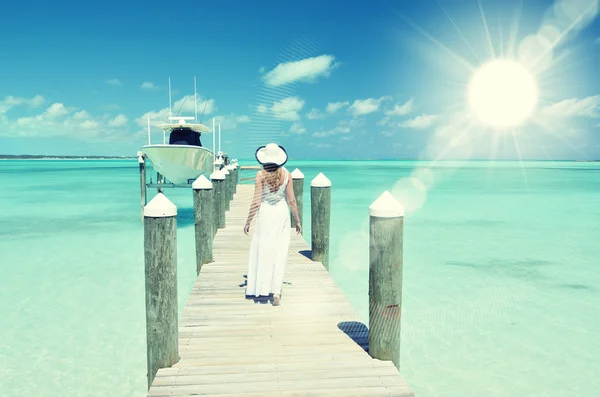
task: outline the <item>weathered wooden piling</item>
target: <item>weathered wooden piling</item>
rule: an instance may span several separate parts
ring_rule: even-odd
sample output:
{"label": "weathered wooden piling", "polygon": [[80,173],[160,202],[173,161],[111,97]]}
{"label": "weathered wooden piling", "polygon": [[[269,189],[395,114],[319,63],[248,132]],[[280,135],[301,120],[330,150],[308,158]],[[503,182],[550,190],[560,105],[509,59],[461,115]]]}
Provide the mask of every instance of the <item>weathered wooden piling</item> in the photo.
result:
{"label": "weathered wooden piling", "polygon": [[234,191],[233,189],[234,194],[237,193],[237,186],[239,183],[239,166],[236,160],[232,164],[234,168]]}
{"label": "weathered wooden piling", "polygon": [[213,241],[214,235],[213,231],[214,225],[213,216],[214,212],[213,195],[213,185],[203,174],[196,179],[192,185],[193,192],[194,206],[195,239],[196,255],[197,274],[198,276],[203,265],[213,261]]}
{"label": "weathered wooden piling", "polygon": [[221,172],[224,174],[225,178],[223,185],[223,190],[225,198],[224,199],[224,206],[226,212],[230,209],[230,195],[231,175],[229,171],[228,171],[226,167],[222,167]]}
{"label": "weathered wooden piling", "polygon": [[178,342],[177,272],[177,260],[176,221],[177,207],[160,192],[144,207],[144,233],[146,313],[148,388],[150,387],[158,369],[172,366],[179,361]]}
{"label": "weathered wooden piling", "polygon": [[311,182],[311,241],[312,257],[313,261],[318,261],[322,263],[327,270],[329,270],[329,253],[330,231],[331,203],[331,182],[323,173],[319,173]]}
{"label": "weathered wooden piling", "polygon": [[403,250],[403,230],[404,208],[387,190],[369,207],[370,221],[370,242],[369,261],[370,265],[369,278],[369,354],[374,358],[381,360],[391,360],[398,370],[400,366],[400,341],[401,319],[402,286]]}
{"label": "weathered wooden piling", "polygon": [[141,211],[142,221],[144,218],[144,208],[147,203],[147,198],[146,175],[146,168],[145,155],[140,151],[136,154],[138,154],[138,159],[140,175],[141,202]]}
{"label": "weathered wooden piling", "polygon": [[234,193],[236,184],[235,171],[235,166],[231,164],[230,164],[226,166],[227,171],[230,173],[228,190],[229,196],[227,200],[232,201],[234,197]]}
{"label": "weathered wooden piling", "polygon": [[[299,220],[301,225],[304,226],[303,219],[303,195],[304,175],[297,167],[291,174],[292,178],[294,194],[296,200]],[[291,218],[291,226],[293,230],[296,226],[296,220],[292,214],[290,214]]]}
{"label": "weathered wooden piling", "polygon": [[215,220],[215,228],[214,233],[216,234],[217,229],[225,227],[225,197],[224,190],[225,176],[223,172],[219,170],[217,170],[211,174],[210,178],[213,185],[215,210],[214,214]]}

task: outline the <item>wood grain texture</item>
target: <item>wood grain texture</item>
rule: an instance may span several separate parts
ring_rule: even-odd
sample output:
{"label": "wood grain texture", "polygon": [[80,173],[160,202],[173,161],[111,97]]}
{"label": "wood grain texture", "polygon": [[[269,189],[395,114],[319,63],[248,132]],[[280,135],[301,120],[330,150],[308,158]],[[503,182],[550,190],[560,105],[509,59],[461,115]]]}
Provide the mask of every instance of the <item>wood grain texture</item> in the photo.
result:
{"label": "wood grain texture", "polygon": [[[297,203],[298,215],[300,222],[301,226],[304,226],[303,219],[303,200],[304,182],[304,178],[299,179],[292,179],[294,194]],[[295,229],[296,225],[296,221],[293,215],[290,212],[291,220],[291,229]]]}
{"label": "wood grain texture", "polygon": [[171,366],[178,361],[178,318],[177,295],[177,252],[176,229],[176,216],[159,218],[145,217],[144,222],[145,281],[146,312],[147,354],[148,384],[149,388],[158,369]]}
{"label": "wood grain texture", "polygon": [[212,262],[213,258],[213,241],[214,235],[213,231],[214,223],[213,218],[214,212],[213,193],[213,189],[202,189],[198,190],[193,190],[194,213],[195,233],[195,240],[197,273],[199,275],[202,265]]}
{"label": "wood grain texture", "polygon": [[326,269],[329,269],[329,256],[330,234],[331,202],[331,187],[311,187],[311,237],[312,259],[322,263]]}
{"label": "wood grain texture", "polygon": [[[240,185],[227,215],[227,227],[218,230],[213,245],[214,262],[203,265],[179,321],[179,351],[182,359],[172,367],[160,369],[149,392],[149,396],[190,396],[194,395],[239,396],[414,396],[398,371],[390,361],[375,360],[367,354],[368,330],[328,272],[321,263],[310,260],[310,249],[304,238],[292,231],[281,305],[273,307],[268,297],[256,299],[245,297],[245,284],[251,236],[245,236],[243,230],[253,193],[254,185]],[[251,234],[255,229],[256,216],[251,225]]]}
{"label": "wood grain texture", "polygon": [[211,180],[211,182],[213,186],[212,192],[213,196],[213,217],[212,215],[213,223],[213,229],[212,227],[213,235],[213,241],[218,229],[219,218],[218,213],[219,215],[219,202],[218,187],[215,180]]}
{"label": "wood grain texture", "polygon": [[140,179],[141,199],[141,207],[142,221],[144,218],[143,211],[145,206],[147,203],[147,198],[146,175],[146,165],[145,156],[144,158],[144,162],[143,163],[139,163]]}
{"label": "wood grain texture", "polygon": [[369,324],[370,334],[369,339],[370,353],[372,357],[383,360],[391,360],[399,370],[401,314],[402,292],[403,238],[403,217],[393,218],[381,218],[370,216],[370,251],[369,292]]}

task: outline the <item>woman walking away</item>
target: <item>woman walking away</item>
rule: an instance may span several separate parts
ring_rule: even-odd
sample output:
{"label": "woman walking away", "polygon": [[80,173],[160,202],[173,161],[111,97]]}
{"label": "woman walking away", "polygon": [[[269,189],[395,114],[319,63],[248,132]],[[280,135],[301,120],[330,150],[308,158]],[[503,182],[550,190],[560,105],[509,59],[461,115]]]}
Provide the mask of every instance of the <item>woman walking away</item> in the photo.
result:
{"label": "woman walking away", "polygon": [[273,293],[273,306],[280,304],[282,286],[287,262],[290,239],[290,209],[296,221],[296,232],[301,234],[301,227],[294,195],[291,174],[283,166],[287,161],[287,154],[284,148],[274,143],[259,147],[256,152],[256,159],[264,168],[257,173],[254,194],[244,232],[248,234],[252,220],[257,213],[256,228],[251,241],[247,279],[246,296],[269,296]]}

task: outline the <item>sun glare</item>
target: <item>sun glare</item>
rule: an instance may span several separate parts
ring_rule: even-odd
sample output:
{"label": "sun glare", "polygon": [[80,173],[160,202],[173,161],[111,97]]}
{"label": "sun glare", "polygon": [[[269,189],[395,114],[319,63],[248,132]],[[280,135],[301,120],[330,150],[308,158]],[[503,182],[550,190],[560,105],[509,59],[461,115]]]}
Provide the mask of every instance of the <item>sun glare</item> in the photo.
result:
{"label": "sun glare", "polygon": [[495,60],[483,65],[474,72],[468,88],[468,101],[472,111],[479,120],[493,127],[500,128],[516,127],[526,121],[534,109],[538,101],[538,90],[536,80],[528,70],[517,62],[510,60]]}

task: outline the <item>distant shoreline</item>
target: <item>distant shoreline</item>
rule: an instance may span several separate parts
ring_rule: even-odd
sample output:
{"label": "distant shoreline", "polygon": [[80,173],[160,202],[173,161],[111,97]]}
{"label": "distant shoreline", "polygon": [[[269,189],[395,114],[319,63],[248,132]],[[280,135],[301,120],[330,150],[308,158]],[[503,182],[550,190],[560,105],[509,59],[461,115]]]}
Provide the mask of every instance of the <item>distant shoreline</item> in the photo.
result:
{"label": "distant shoreline", "polygon": [[0,155],[0,160],[130,160],[137,159],[137,157],[129,156],[97,156],[93,155],[87,156],[73,156],[33,155]]}
{"label": "distant shoreline", "polygon": [[[361,161],[399,161],[436,162],[470,161],[477,162],[487,161],[498,162],[527,161],[552,162],[600,162],[600,160],[584,160],[562,159],[551,160],[545,159],[528,159],[524,160],[512,159],[481,159],[477,158],[465,160],[460,159],[433,160],[410,158],[386,159],[328,159],[318,159],[306,160],[293,158],[289,161],[346,161],[350,162]],[[0,160],[136,160],[138,156],[100,156],[96,155],[82,156],[38,155],[4,155],[0,154]],[[240,159],[242,162],[255,160],[249,159]]]}

